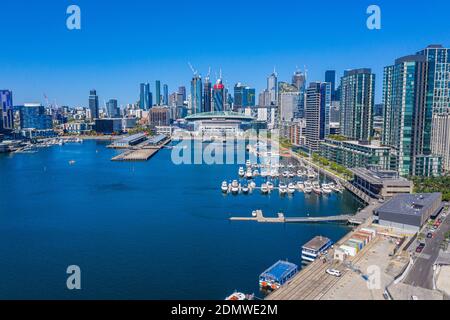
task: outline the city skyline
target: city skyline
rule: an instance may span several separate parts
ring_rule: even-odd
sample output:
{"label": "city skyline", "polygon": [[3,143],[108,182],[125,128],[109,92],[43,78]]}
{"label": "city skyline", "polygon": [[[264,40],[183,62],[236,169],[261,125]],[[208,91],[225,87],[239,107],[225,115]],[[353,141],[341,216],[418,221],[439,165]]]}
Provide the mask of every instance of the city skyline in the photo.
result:
{"label": "city skyline", "polygon": [[[435,43],[449,44],[450,38],[445,22],[445,8],[450,6],[447,2],[439,1],[435,4],[442,9],[427,16],[427,6],[421,11],[406,7],[399,12],[400,4],[378,1],[382,11],[382,29],[373,31],[366,28],[368,1],[345,5],[330,2],[327,7],[319,12],[306,2],[293,2],[289,4],[292,10],[287,11],[275,4],[268,4],[274,16],[281,14],[272,22],[275,27],[264,32],[255,32],[266,24],[265,20],[258,22],[261,14],[267,15],[267,8],[262,9],[252,3],[244,4],[240,12],[231,11],[232,5],[218,12],[219,18],[229,22],[230,27],[224,27],[224,35],[230,34],[237,28],[246,27],[251,36],[236,40],[234,46],[227,46],[211,37],[195,37],[195,33],[184,35],[178,25],[170,26],[157,15],[148,25],[143,26],[142,15],[150,7],[152,13],[168,9],[168,4],[148,4],[132,1],[124,8],[108,2],[108,10],[102,7],[102,3],[93,4],[86,1],[78,1],[82,14],[82,29],[78,31],[68,31],[65,25],[67,3],[63,3],[50,6],[27,4],[27,14],[21,10],[23,3],[5,3],[4,10],[12,13],[0,20],[0,27],[11,32],[6,33],[4,41],[15,44],[11,50],[3,50],[0,54],[0,66],[9,76],[0,80],[0,87],[12,90],[14,94],[14,104],[18,105],[29,102],[43,102],[44,92],[53,104],[56,100],[57,105],[86,106],[85,93],[94,87],[99,93],[101,101],[117,98],[119,106],[136,102],[139,97],[139,83],[153,83],[157,80],[168,85],[170,92],[182,85],[188,87],[192,74],[187,64],[189,60],[204,78],[210,65],[212,67],[211,80],[215,82],[215,75],[222,67],[225,86],[231,89],[236,83],[241,82],[255,88],[258,93],[266,87],[266,79],[275,66],[280,80],[289,81],[296,69],[308,68],[308,82],[323,81],[325,70],[337,70],[337,83],[345,70],[359,68],[371,68],[377,76],[376,87],[376,104],[381,102],[383,69],[396,58]],[[184,10],[171,13],[188,25],[191,20],[191,13],[201,7],[202,3],[194,4],[176,4]],[[156,38],[136,50],[136,45],[149,30],[160,26],[161,32],[156,33]],[[331,22],[317,25],[318,31],[313,38],[307,31],[307,26],[319,20]],[[50,23],[35,26],[33,18],[39,16]],[[216,32],[214,27],[203,29],[208,35]],[[244,23],[240,18],[244,13],[252,13]],[[296,28],[300,16],[306,28]],[[12,28],[13,22],[20,20],[22,25]],[[114,37],[115,48],[106,44]],[[415,28],[414,34],[408,32],[412,22]],[[212,11],[217,4],[211,4],[207,9]],[[233,27],[234,19],[241,23]],[[177,41],[171,41],[176,33]]]}

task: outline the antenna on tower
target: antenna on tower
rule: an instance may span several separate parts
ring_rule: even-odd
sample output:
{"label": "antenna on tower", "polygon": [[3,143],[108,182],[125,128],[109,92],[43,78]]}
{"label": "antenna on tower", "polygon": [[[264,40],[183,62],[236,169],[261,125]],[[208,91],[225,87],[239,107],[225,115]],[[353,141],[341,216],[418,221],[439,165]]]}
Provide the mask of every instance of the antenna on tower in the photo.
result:
{"label": "antenna on tower", "polygon": [[308,70],[305,64],[304,67],[305,81],[306,81],[308,77]]}

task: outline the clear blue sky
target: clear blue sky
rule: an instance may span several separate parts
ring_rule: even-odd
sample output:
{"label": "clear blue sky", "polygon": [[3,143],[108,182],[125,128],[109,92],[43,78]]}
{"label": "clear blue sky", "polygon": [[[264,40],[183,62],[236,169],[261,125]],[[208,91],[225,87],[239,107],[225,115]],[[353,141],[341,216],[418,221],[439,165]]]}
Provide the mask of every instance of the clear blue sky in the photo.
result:
{"label": "clear blue sky", "polygon": [[[449,0],[418,1],[414,0],[327,0],[321,1],[291,0],[275,1],[235,0],[219,1],[191,0],[187,1],[101,0],[2,0],[0,22],[1,39],[0,56],[0,89],[12,89],[16,106],[25,102],[44,102],[43,93],[60,105],[86,106],[90,88],[97,89],[101,101],[116,97],[121,105],[137,101],[140,82],[151,82],[153,88],[156,78],[168,84],[171,93],[180,85],[188,86],[192,74],[187,64],[189,61],[204,75],[210,65],[213,69],[213,77],[220,67],[229,86],[239,81],[255,87],[259,91],[265,88],[267,75],[276,67],[281,80],[289,80],[296,67],[308,66],[310,80],[323,80],[325,69],[336,69],[339,75],[347,68],[371,67],[377,75],[377,101],[381,101],[381,84],[383,67],[393,63],[395,58],[415,52],[433,42],[450,46]],[[66,27],[66,9],[71,4],[80,5],[82,12],[82,31],[69,31]],[[382,10],[382,31],[371,31],[366,28],[366,9],[371,4],[378,4]]]}

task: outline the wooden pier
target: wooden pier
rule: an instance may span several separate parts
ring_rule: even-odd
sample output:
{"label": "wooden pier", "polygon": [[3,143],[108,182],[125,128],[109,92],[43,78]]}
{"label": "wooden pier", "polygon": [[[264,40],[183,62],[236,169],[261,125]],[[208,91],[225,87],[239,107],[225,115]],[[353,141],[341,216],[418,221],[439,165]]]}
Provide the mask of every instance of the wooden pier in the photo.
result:
{"label": "wooden pier", "polygon": [[171,142],[171,138],[168,138],[159,145],[148,145],[148,141],[146,141],[137,146],[133,147],[122,153],[112,158],[111,161],[147,161],[159,152],[163,148]]}
{"label": "wooden pier", "polygon": [[351,221],[354,216],[350,215],[343,215],[323,217],[285,217],[285,215],[281,213],[278,214],[278,217],[270,218],[264,217],[263,212],[260,210],[256,211],[255,210],[256,216],[252,217],[231,217],[229,221],[252,221],[260,223],[317,223],[338,222],[347,223]]}

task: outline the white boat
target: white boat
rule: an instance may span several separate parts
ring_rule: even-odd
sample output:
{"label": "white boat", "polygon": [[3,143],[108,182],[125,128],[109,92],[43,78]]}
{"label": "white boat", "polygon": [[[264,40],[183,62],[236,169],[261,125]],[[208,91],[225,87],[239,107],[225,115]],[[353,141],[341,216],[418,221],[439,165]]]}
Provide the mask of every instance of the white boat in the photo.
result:
{"label": "white boat", "polygon": [[224,181],[222,184],[221,189],[223,193],[228,193],[228,189],[229,189],[227,181]]}
{"label": "white boat", "polygon": [[238,292],[236,292],[226,298],[226,301],[243,301],[247,300],[247,296],[245,294]]}
{"label": "white boat", "polygon": [[296,190],[295,184],[294,183],[290,183],[288,186],[288,193],[290,194],[294,194]]}
{"label": "white boat", "polygon": [[248,167],[252,167],[250,166],[252,165],[250,160],[247,160],[246,162],[246,166]]}
{"label": "white boat", "polygon": [[328,195],[330,195],[333,191],[331,187],[330,188],[329,184],[322,184],[322,190],[323,194]]}
{"label": "white boat", "polygon": [[256,183],[253,181],[252,180],[249,184],[249,188],[252,190],[256,188]]}
{"label": "white boat", "polygon": [[295,177],[295,173],[291,172],[289,172],[288,177],[290,178],[294,178]]}
{"label": "white boat", "polygon": [[319,183],[317,182],[313,182],[313,188],[312,188],[314,192],[315,193],[319,195],[323,194],[322,193],[322,190]]}
{"label": "white boat", "polygon": [[75,165],[76,161],[74,160],[70,160],[72,161],[69,161],[70,166],[71,165]]}
{"label": "white boat", "polygon": [[263,183],[261,187],[261,191],[263,194],[267,194],[269,191],[269,189],[266,183]]}
{"label": "white boat", "polygon": [[305,186],[302,182],[298,181],[300,182],[297,182],[297,188],[299,192],[304,192],[305,190]]}
{"label": "white boat", "polygon": [[303,172],[300,170],[298,170],[297,173],[297,177],[301,178],[302,176],[303,178]]}
{"label": "white boat", "polygon": [[239,171],[238,173],[240,177],[244,177],[245,175],[245,171],[243,167],[241,167],[240,166]]}
{"label": "white boat", "polygon": [[231,185],[231,191],[234,195],[235,194],[239,193],[239,184],[237,180],[234,180]]}
{"label": "white boat", "polygon": [[308,194],[312,193],[313,189],[312,185],[310,181],[306,181],[304,185],[305,185],[305,187],[304,192]]}
{"label": "white boat", "polygon": [[261,176],[262,178],[266,178],[268,175],[267,171],[263,170],[262,172],[261,170]]}
{"label": "white boat", "polygon": [[241,189],[244,194],[248,194],[250,189],[249,190],[249,186],[247,185],[243,185]]}
{"label": "white boat", "polygon": [[253,172],[253,176],[256,177],[260,175],[259,171],[258,170],[254,170]]}
{"label": "white boat", "polygon": [[312,171],[309,171],[308,174],[308,179],[313,180],[317,177],[316,173]]}
{"label": "white boat", "polygon": [[285,178],[289,177],[289,172],[288,171],[284,171],[282,174],[283,177]]}
{"label": "white boat", "polygon": [[279,187],[279,191],[280,195],[285,195],[288,191],[288,189],[286,185],[284,184],[280,184]]}
{"label": "white boat", "polygon": [[253,178],[253,174],[251,168],[249,168],[246,173],[246,178],[249,179]]}
{"label": "white boat", "polygon": [[292,169],[296,167],[292,164],[289,164],[288,167],[290,169]]}
{"label": "white boat", "polygon": [[274,190],[274,184],[271,182],[267,182],[267,186],[269,190],[270,191]]}

